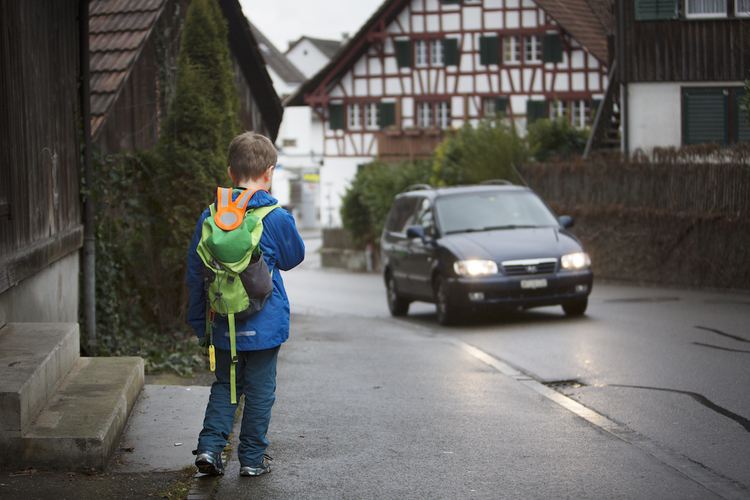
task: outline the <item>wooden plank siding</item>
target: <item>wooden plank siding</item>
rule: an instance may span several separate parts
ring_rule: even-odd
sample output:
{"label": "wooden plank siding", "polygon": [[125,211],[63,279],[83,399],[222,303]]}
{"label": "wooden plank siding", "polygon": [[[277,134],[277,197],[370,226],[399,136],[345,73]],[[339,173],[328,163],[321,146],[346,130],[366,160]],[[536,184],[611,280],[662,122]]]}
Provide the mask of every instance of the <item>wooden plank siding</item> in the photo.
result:
{"label": "wooden plank siding", "polygon": [[0,2],[0,15],[2,30],[0,34],[0,92],[2,99],[0,122],[2,146],[0,150],[0,205],[0,219],[0,293],[21,280],[81,247],[83,240],[79,191],[80,162],[79,131],[79,95],[78,91],[79,61],[78,0],[26,0],[22,2]]}
{"label": "wooden plank siding", "polygon": [[635,0],[619,0],[617,4],[616,29],[618,34],[616,42],[618,65],[622,81],[629,83],[637,82],[710,81],[740,81],[746,79],[750,70],[750,32],[747,19],[730,18],[722,19],[680,19],[664,21],[635,21]]}

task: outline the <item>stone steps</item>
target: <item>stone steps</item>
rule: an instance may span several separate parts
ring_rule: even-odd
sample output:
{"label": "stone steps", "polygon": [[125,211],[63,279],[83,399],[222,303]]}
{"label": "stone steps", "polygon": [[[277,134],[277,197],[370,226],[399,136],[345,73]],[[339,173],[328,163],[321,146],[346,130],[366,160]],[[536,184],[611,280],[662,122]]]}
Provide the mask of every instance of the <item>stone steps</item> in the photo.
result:
{"label": "stone steps", "polygon": [[9,324],[0,331],[0,443],[9,453],[0,454],[0,464],[9,465],[64,468],[69,469],[91,468],[104,469],[117,444],[130,412],[144,384],[143,360],[138,357],[100,358],[80,358],[79,353],[78,324]]}

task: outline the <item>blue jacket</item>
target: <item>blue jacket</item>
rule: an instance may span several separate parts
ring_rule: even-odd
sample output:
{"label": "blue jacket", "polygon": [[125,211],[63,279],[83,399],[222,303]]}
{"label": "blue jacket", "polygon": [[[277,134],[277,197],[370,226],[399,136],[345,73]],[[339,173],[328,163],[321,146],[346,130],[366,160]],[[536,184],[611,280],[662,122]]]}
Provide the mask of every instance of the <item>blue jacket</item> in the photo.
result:
{"label": "blue jacket", "polygon": [[[291,270],[303,261],[305,250],[304,244],[298,232],[293,218],[289,212],[280,207],[270,212],[263,220],[264,229],[260,241],[260,246],[267,264],[272,273],[273,290],[263,309],[246,319],[236,321],[236,348],[240,351],[262,350],[279,346],[289,338],[290,308],[280,271]],[[208,207],[200,217],[188,252],[188,268],[186,281],[190,296],[190,304],[187,315],[187,321],[194,329],[199,338],[206,335],[206,298],[202,274],[203,263],[197,252],[197,246],[200,241],[203,221],[211,214]],[[212,328],[214,345],[218,348],[230,350],[228,320],[216,314]],[[276,204],[277,200],[265,191],[257,191],[247,205],[247,209]]]}

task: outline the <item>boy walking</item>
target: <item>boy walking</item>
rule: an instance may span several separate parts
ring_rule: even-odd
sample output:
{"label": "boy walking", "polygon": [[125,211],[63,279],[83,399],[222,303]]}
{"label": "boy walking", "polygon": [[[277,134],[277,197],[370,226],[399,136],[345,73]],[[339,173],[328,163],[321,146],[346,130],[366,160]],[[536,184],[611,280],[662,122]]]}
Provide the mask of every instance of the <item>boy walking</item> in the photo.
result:
{"label": "boy walking", "polygon": [[[268,443],[266,436],[275,399],[277,358],[280,345],[289,338],[290,308],[280,271],[290,270],[303,261],[305,248],[292,217],[285,209],[275,208],[264,217],[260,247],[272,277],[273,289],[263,308],[255,314],[235,321],[236,354],[235,366],[236,392],[245,396],[238,454],[242,476],[256,476],[270,471],[270,458],[265,453]],[[197,446],[195,463],[201,473],[221,476],[224,472],[221,456],[234,423],[237,403],[232,403],[230,369],[232,364],[230,330],[227,318],[210,310],[211,329],[216,361],[216,380],[213,384]],[[276,204],[277,200],[269,194],[278,153],[269,139],[253,132],[245,132],[233,140],[228,149],[229,175],[240,190],[256,190],[247,204],[247,210]],[[188,323],[194,328],[202,346],[207,346],[206,330],[206,293],[202,274],[204,265],[197,251],[204,220],[211,215],[208,208],[200,217],[188,253],[187,285],[190,295],[190,305],[187,317]],[[235,200],[239,195],[233,194]]]}

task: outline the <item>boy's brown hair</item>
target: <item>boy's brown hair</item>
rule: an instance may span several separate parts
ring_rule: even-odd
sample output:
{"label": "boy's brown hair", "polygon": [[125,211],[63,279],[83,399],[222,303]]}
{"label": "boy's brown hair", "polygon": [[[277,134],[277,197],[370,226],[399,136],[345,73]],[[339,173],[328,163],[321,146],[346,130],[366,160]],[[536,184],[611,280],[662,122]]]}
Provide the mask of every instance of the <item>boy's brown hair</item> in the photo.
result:
{"label": "boy's brown hair", "polygon": [[270,167],[276,164],[278,157],[277,152],[272,142],[266,137],[252,131],[248,131],[234,138],[228,149],[228,162],[233,174],[242,180],[254,180],[261,176]]}

